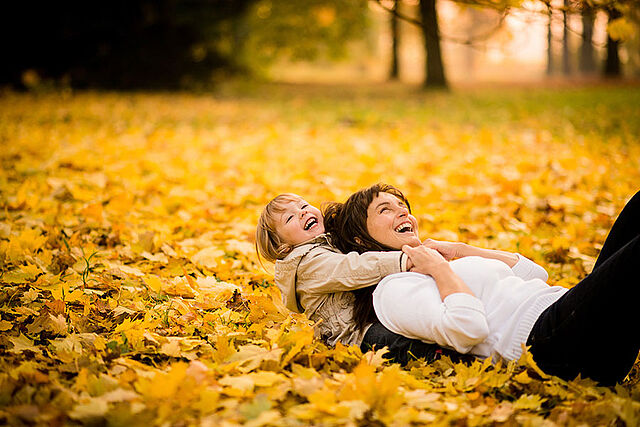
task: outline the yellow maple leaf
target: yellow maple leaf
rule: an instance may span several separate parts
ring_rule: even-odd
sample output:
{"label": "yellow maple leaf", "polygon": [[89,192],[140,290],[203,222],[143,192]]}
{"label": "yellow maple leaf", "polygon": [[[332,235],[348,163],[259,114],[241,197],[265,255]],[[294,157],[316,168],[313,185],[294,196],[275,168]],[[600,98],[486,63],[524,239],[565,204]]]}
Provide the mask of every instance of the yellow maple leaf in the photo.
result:
{"label": "yellow maple leaf", "polygon": [[146,276],[144,281],[147,286],[154,292],[156,293],[160,293],[162,291],[163,287],[163,283],[161,279],[157,276],[153,275],[149,275],[147,276]]}
{"label": "yellow maple leaf", "polygon": [[221,249],[214,247],[209,247],[201,250],[191,257],[191,261],[195,264],[207,268],[211,269],[215,269],[220,261],[221,261],[225,254]]}
{"label": "yellow maple leaf", "polygon": [[38,347],[34,346],[34,341],[30,339],[21,333],[18,337],[9,337],[8,340],[13,344],[13,348],[7,350],[12,353],[21,353],[25,351],[31,351],[35,353],[41,354],[41,350]]}
{"label": "yellow maple leaf", "polygon": [[239,346],[237,352],[231,355],[231,357],[226,361],[235,365],[243,372],[248,372],[257,368],[265,361],[273,361],[279,363],[281,357],[284,352],[284,349],[278,348],[269,349],[255,345],[249,344],[250,345]]}
{"label": "yellow maple leaf", "polygon": [[106,414],[109,408],[108,404],[105,400],[98,398],[91,398],[86,401],[82,403],[78,404],[73,407],[69,413],[69,415],[71,418],[80,420],[98,417]]}
{"label": "yellow maple leaf", "polygon": [[513,404],[514,409],[522,409],[535,410],[539,409],[541,404],[548,399],[540,397],[542,396],[531,394],[533,395],[526,394],[522,394]]}
{"label": "yellow maple leaf", "polygon": [[513,377],[515,381],[516,381],[522,384],[528,384],[532,382],[533,381],[528,375],[526,370],[518,374]]}
{"label": "yellow maple leaf", "polygon": [[239,376],[226,376],[219,379],[218,382],[222,385],[227,387],[224,392],[232,396],[245,396],[252,392],[254,388],[255,384],[252,378],[248,375],[243,375]]}
{"label": "yellow maple leaf", "polygon": [[0,331],[5,331],[9,330],[13,328],[13,324],[10,322],[6,320],[1,320],[0,323]]}

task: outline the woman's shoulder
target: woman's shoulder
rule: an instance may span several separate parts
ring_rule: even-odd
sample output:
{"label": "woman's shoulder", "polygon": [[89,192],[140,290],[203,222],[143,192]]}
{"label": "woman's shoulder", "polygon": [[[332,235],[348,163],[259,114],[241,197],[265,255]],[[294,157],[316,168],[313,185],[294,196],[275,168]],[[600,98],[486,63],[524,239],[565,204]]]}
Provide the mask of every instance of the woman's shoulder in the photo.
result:
{"label": "woman's shoulder", "polygon": [[456,274],[462,277],[465,282],[470,279],[488,276],[494,279],[513,275],[513,272],[509,266],[500,260],[485,258],[477,256],[469,256],[454,260],[450,262],[451,267]]}
{"label": "woman's shoulder", "polygon": [[494,268],[499,268],[503,267],[509,268],[504,262],[495,259],[485,258],[478,256],[468,256],[460,258],[450,261],[451,266],[473,267]]}

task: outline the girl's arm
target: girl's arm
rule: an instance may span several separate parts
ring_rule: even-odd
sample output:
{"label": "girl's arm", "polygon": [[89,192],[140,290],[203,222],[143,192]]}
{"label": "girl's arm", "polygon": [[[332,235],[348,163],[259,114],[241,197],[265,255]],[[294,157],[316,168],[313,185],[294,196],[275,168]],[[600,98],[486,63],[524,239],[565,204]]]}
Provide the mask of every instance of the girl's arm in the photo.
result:
{"label": "girl's arm", "polygon": [[400,251],[384,252],[367,252],[360,254],[353,252],[345,254],[323,250],[318,250],[310,253],[301,259],[296,270],[297,286],[298,290],[314,293],[329,293],[350,291],[378,284],[385,277],[390,274],[406,271],[411,266],[406,255]]}

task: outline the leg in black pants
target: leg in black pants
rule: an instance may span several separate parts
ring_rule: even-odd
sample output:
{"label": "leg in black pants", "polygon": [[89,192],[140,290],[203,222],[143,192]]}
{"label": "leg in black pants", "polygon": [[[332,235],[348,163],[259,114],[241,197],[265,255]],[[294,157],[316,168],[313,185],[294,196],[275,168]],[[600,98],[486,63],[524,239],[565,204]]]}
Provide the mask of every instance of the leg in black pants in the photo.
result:
{"label": "leg in black pants", "polygon": [[640,192],[634,196],[621,213],[609,234],[592,273],[584,279],[541,314],[530,334],[528,342],[535,360],[544,371],[571,380],[580,373],[584,377],[589,377],[606,386],[622,380],[632,367],[640,348],[640,336],[637,312],[640,299],[640,215]]}
{"label": "leg in black pants", "polygon": [[417,359],[424,359],[429,362],[433,361],[443,355],[448,355],[453,361],[466,360],[465,356],[458,353],[452,350],[445,349],[435,344],[428,344],[416,339],[411,339],[395,333],[389,330],[378,321],[371,325],[364,337],[360,347],[363,352],[371,350],[372,348],[379,349],[387,347],[389,351],[384,357],[402,365],[406,365],[409,361]]}
{"label": "leg in black pants", "polygon": [[602,249],[594,266],[593,270],[595,270],[611,256],[636,236],[640,235],[640,190],[627,203],[613,225],[606,239]]}

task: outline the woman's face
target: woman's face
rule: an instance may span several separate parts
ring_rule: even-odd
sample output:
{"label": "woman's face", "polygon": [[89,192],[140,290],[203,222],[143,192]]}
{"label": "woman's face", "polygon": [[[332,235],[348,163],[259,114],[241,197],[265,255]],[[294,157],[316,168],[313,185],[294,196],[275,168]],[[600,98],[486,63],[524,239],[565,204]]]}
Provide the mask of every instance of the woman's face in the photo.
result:
{"label": "woman's face", "polygon": [[370,236],[379,243],[394,249],[401,249],[403,245],[415,246],[421,243],[419,239],[417,219],[410,214],[408,209],[404,202],[395,196],[389,193],[381,192],[372,201],[367,210],[367,230]]}

